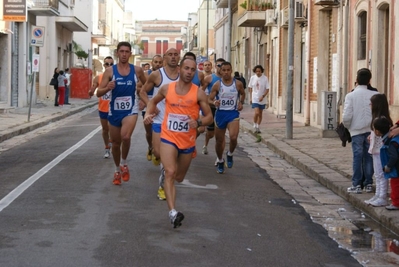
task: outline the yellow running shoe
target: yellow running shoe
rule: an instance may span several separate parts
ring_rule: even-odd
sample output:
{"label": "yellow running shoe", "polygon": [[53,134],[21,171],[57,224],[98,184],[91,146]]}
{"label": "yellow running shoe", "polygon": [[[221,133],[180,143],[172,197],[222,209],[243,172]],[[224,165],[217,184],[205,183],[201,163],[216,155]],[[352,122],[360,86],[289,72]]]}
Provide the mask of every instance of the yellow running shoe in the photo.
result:
{"label": "yellow running shoe", "polygon": [[153,153],[152,156],[152,161],[155,166],[159,166],[160,164],[160,159],[157,159],[154,155]]}
{"label": "yellow running shoe", "polygon": [[166,198],[164,190],[162,187],[159,187],[157,196],[159,200],[166,200]]}
{"label": "yellow running shoe", "polygon": [[152,149],[150,148],[148,148],[148,151],[146,156],[148,161],[151,161],[152,159]]}

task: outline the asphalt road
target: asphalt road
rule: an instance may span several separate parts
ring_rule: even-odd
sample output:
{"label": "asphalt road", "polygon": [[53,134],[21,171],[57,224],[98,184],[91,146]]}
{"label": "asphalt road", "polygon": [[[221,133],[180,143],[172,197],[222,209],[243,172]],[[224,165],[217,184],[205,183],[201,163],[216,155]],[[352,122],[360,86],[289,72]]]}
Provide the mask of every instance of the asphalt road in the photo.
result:
{"label": "asphalt road", "polygon": [[213,164],[215,159],[212,142],[207,156],[200,153],[203,142],[203,135],[197,142],[198,156],[193,161],[184,183],[178,187],[176,208],[186,216],[180,228],[174,230],[169,221],[166,203],[156,198],[159,169],[146,160],[145,154],[147,149],[141,118],[132,137],[132,145],[128,160],[132,180],[117,187],[112,184],[114,165],[112,159],[103,159],[103,149],[97,115],[95,111],[72,120],[66,120],[47,132],[43,133],[0,154],[0,267],[36,266],[238,266],[361,266],[348,252],[339,248],[336,242],[329,238],[326,231],[319,225],[313,223],[302,207],[293,203],[292,198],[283,190],[239,148],[235,153],[233,169],[227,169],[224,175],[217,174]]}

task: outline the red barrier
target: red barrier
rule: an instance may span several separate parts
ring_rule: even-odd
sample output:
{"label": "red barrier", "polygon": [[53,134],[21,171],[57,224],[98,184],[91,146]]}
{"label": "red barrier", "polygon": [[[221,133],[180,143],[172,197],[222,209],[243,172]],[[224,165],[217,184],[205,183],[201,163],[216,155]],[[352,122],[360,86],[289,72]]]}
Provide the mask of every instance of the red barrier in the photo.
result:
{"label": "red barrier", "polygon": [[92,85],[92,70],[90,69],[76,68],[71,68],[71,74],[70,95],[71,98],[77,98],[86,99],[90,98],[88,92],[90,89]]}

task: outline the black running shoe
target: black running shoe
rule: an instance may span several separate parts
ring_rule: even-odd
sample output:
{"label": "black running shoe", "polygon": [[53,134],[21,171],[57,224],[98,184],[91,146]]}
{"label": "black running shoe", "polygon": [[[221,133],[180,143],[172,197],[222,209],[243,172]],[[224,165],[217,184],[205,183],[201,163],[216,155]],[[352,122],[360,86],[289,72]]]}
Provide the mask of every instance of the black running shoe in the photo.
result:
{"label": "black running shoe", "polygon": [[172,228],[176,228],[181,226],[182,225],[181,221],[182,222],[184,218],[184,216],[181,212],[177,212],[172,221],[170,222],[172,223],[174,227]]}

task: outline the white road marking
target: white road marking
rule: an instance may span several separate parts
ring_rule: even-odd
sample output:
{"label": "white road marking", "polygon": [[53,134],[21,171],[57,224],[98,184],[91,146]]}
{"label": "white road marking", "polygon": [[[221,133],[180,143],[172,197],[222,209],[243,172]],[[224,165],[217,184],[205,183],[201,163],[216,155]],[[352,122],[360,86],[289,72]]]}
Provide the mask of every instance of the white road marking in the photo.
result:
{"label": "white road marking", "polygon": [[190,183],[188,179],[184,179],[182,183],[178,184],[176,184],[176,186],[183,187],[187,187],[201,189],[218,189],[218,186],[213,184],[208,184],[204,186],[197,185]]}
{"label": "white road marking", "polygon": [[97,132],[101,130],[101,126],[99,126],[85,137],[77,143],[64,152],[30,177],[17,187],[2,199],[0,201],[0,212],[9,205],[26,190],[45,174],[65,158],[73,152],[80,147],[96,134]]}

